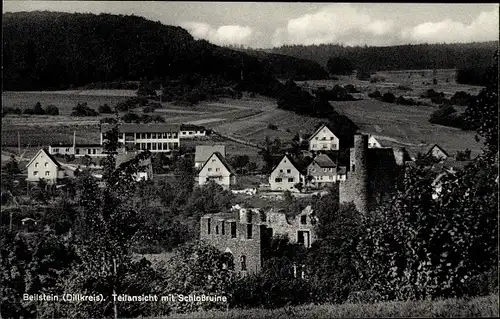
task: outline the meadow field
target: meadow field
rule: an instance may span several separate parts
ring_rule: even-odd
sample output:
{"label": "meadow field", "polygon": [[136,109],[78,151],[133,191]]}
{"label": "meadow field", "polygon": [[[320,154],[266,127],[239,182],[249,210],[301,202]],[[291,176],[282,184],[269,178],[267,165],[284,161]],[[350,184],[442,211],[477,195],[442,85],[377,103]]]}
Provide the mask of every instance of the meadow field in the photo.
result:
{"label": "meadow field", "polygon": [[365,304],[348,303],[336,305],[332,304],[295,306],[273,309],[232,309],[228,311],[204,311],[182,314],[174,314],[166,318],[190,318],[194,319],[203,318],[259,318],[266,319],[289,318],[385,318],[433,318],[437,317],[460,318],[489,317],[499,317],[499,312],[498,295],[490,295],[490,296],[462,299],[449,299],[433,301],[381,302],[383,303]]}

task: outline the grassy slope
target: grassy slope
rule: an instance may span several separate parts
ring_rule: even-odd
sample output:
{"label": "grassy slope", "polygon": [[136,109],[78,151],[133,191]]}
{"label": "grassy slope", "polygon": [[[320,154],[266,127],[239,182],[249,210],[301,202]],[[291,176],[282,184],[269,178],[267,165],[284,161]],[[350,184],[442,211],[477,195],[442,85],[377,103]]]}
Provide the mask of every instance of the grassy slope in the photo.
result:
{"label": "grassy slope", "polygon": [[432,301],[406,302],[390,302],[371,304],[348,304],[334,305],[330,304],[318,305],[310,305],[280,308],[271,310],[265,309],[234,309],[226,312],[222,311],[212,311],[173,315],[169,318],[265,318],[273,319],[280,318],[357,318],[380,317],[498,317],[499,314],[498,295],[490,295],[490,296],[468,299],[449,299],[431,302]]}

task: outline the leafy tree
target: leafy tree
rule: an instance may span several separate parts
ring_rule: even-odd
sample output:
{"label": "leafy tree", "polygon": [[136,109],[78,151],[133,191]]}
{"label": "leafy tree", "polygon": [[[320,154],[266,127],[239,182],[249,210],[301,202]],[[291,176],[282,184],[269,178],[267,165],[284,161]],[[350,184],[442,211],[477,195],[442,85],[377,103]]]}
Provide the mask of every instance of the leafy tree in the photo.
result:
{"label": "leafy tree", "polygon": [[115,112],[111,109],[111,107],[106,103],[104,104],[99,106],[98,108],[98,112],[102,114],[111,114]]}
{"label": "leafy tree", "polygon": [[463,151],[457,151],[456,158],[457,161],[464,161],[471,160],[471,151],[470,149],[466,149]]}
{"label": "leafy tree", "polygon": [[33,114],[38,115],[45,115],[45,111],[42,107],[40,103],[41,102],[37,102],[34,107],[33,110]]}
{"label": "leafy tree", "polygon": [[55,116],[59,115],[59,110],[56,106],[52,105],[50,105],[46,107],[45,112],[47,115],[51,115]]}
{"label": "leafy tree", "polygon": [[475,129],[478,135],[483,138],[488,150],[492,155],[498,152],[498,60],[499,56],[498,51],[495,54],[495,61],[493,65],[487,69],[485,76],[485,81],[486,87],[479,93],[477,97],[467,108],[464,114],[465,120],[469,123],[471,127]]}
{"label": "leafy tree", "polygon": [[78,117],[87,116],[97,116],[98,114],[98,112],[91,108],[87,106],[87,105],[86,101],[85,103],[77,103],[77,106],[73,108],[73,112],[70,114],[73,116],[80,116]]}
{"label": "leafy tree", "polygon": [[390,92],[386,92],[388,93],[384,93],[381,99],[381,101],[388,103],[394,103],[396,101],[396,97]]}
{"label": "leafy tree", "polygon": [[234,168],[241,173],[244,168],[249,164],[249,159],[248,155],[237,155],[231,158],[231,163]]}

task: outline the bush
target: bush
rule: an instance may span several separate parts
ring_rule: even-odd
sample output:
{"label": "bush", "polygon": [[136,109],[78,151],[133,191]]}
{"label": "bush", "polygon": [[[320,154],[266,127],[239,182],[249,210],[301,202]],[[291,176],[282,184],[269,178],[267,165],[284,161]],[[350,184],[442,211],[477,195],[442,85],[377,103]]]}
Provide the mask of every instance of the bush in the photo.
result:
{"label": "bush", "polygon": [[373,92],[368,94],[368,97],[376,99],[380,99],[382,96],[381,92],[377,90]]}
{"label": "bush", "polygon": [[410,98],[411,99],[406,99],[402,96],[400,96],[396,99],[396,103],[402,105],[419,105],[416,101]]}
{"label": "bush", "polygon": [[77,116],[81,117],[88,116],[97,116],[98,114],[98,112],[91,108],[87,106],[87,103],[78,103],[76,107],[73,108],[73,112],[70,114],[73,116]]}
{"label": "bush", "polygon": [[267,128],[272,130],[276,130],[278,129],[277,125],[273,124],[269,123],[271,124],[268,124]]}
{"label": "bush", "polygon": [[55,116],[59,115],[59,110],[56,106],[52,105],[50,105],[46,107],[45,112],[47,115],[51,115]]}
{"label": "bush", "polygon": [[21,109],[19,108],[6,107],[2,108],[2,114],[3,116],[7,114],[15,114],[19,115],[23,113]]}
{"label": "bush", "polygon": [[100,105],[98,108],[98,112],[102,114],[110,114],[114,113],[114,112],[108,104],[103,104],[105,105]]}
{"label": "bush", "polygon": [[135,122],[138,123],[140,119],[139,115],[135,113],[129,113],[131,112],[127,113],[121,117],[122,121],[126,122],[127,123],[131,123]]}
{"label": "bush", "polygon": [[382,95],[381,101],[388,103],[394,103],[396,101],[396,97],[390,92],[388,92]]}
{"label": "bush", "polygon": [[344,87],[348,93],[360,93],[360,91],[353,86],[355,85],[349,84],[345,86]]}
{"label": "bush", "polygon": [[144,108],[143,107],[143,112],[146,113],[153,113],[155,111],[155,107],[153,106],[148,106]]}
{"label": "bush", "polygon": [[38,115],[45,115],[45,111],[41,106],[40,102],[37,102],[34,107],[33,110],[33,114]]}

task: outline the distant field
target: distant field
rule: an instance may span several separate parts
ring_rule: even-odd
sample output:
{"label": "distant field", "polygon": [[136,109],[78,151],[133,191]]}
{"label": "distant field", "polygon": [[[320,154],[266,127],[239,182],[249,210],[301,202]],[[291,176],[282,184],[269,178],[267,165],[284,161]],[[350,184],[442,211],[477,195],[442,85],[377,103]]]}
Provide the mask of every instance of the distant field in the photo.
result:
{"label": "distant field", "polygon": [[405,146],[413,155],[419,152],[423,152],[428,150],[430,146],[436,143],[443,147],[449,154],[455,154],[457,150],[471,149],[473,154],[477,154],[481,151],[482,144],[475,141],[474,137],[476,133],[472,132],[463,131],[459,129],[432,124],[428,122],[429,116],[436,108],[423,106],[408,106],[386,103],[370,99],[366,100],[350,102],[332,102],[336,110],[352,119],[360,128],[362,132],[369,133],[377,136],[382,144],[386,143],[387,146]]}
{"label": "distant field", "polygon": [[[119,91],[116,96],[110,95],[110,91],[107,95],[92,95],[90,92],[96,92],[92,90],[87,94],[81,94],[81,91],[62,91],[67,93],[47,92],[3,92],[2,97],[2,101],[3,107],[10,107],[23,109],[31,108],[38,102],[40,102],[43,108],[52,105],[58,107],[61,115],[67,115],[71,114],[73,108],[79,103],[86,103],[90,108],[97,109],[100,105],[107,104],[113,107],[119,102],[127,99],[127,96],[120,95]],[[107,92],[112,90],[103,90]]]}

